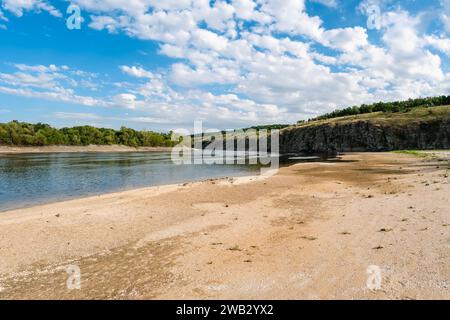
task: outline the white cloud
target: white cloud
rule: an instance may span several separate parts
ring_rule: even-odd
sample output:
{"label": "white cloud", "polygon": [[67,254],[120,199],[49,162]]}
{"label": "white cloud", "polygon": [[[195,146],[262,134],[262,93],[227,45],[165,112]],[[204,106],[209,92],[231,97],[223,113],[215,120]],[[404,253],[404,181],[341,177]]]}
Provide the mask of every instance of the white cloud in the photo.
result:
{"label": "white cloud", "polygon": [[15,64],[15,67],[20,70],[23,71],[28,71],[44,73],[47,72],[55,72],[59,70],[60,69],[56,66],[52,64],[48,66],[42,65],[33,65],[19,64]]}
{"label": "white cloud", "polygon": [[62,13],[58,10],[47,1],[41,0],[2,0],[2,9],[9,11],[15,15],[19,17],[23,15],[24,11],[35,11],[39,12],[41,11],[45,11],[52,15],[56,17],[62,17]]}
{"label": "white cloud", "polygon": [[134,109],[136,108],[137,104],[136,98],[137,98],[134,94],[126,93],[122,93],[113,97],[112,103],[116,106],[121,108]]}
{"label": "white cloud", "polygon": [[87,106],[106,106],[104,102],[95,98],[86,96],[82,96],[74,94],[73,90],[60,88],[56,88],[55,90],[51,90],[37,91],[32,89],[26,88],[15,88],[0,86],[0,92],[8,94],[16,95],[25,97],[42,99],[63,102],[71,104],[77,104]]}
{"label": "white cloud", "polygon": [[13,64],[17,71],[10,73],[0,72],[0,92],[27,97],[66,102],[66,103],[77,104],[88,106],[108,106],[104,100],[78,94],[75,92],[75,88],[83,87],[90,89],[98,85],[92,83],[92,78],[95,74],[78,70],[71,70],[66,66],[62,67],[51,64],[47,66],[40,65]]}
{"label": "white cloud", "polygon": [[173,82],[179,85],[188,87],[207,84],[231,84],[235,83],[239,77],[239,70],[232,66],[227,67],[227,62],[220,61],[215,64],[200,66],[193,68],[182,63],[177,63],[172,65],[170,77]]}
{"label": "white cloud", "polygon": [[115,32],[118,27],[118,23],[114,18],[106,16],[91,16],[92,22],[88,25],[93,29],[97,30],[101,30],[105,29],[112,33],[113,32]]}
{"label": "white cloud", "polygon": [[355,51],[359,48],[364,47],[368,44],[368,37],[367,33],[365,29],[361,27],[356,27],[352,28],[334,29],[328,30],[323,32],[321,39],[322,44],[342,51],[351,52]]}
{"label": "white cloud", "polygon": [[425,44],[438,50],[444,53],[448,56],[450,57],[450,38],[444,37],[440,37],[433,35],[429,36],[424,37]]}
{"label": "white cloud", "polygon": [[139,78],[152,78],[153,76],[154,75],[150,72],[140,67],[132,66],[133,67],[125,66],[121,66],[120,69],[125,73],[132,76]]}
{"label": "white cloud", "polygon": [[98,115],[91,113],[87,113],[69,112],[54,112],[53,115],[56,118],[60,119],[64,119],[87,120],[97,120],[102,118]]}
{"label": "white cloud", "polygon": [[2,11],[1,9],[0,11],[0,20],[2,20],[6,22],[8,22],[9,21],[7,17],[6,17]]}
{"label": "white cloud", "polygon": [[[351,26],[340,28],[327,28],[320,17],[309,14],[304,0],[235,0],[227,1],[191,0],[74,0],[91,19],[89,27],[116,33],[122,32],[132,37],[159,42],[159,54],[178,59],[164,70],[147,70],[143,67],[122,65],[119,70],[131,77],[112,85],[113,89],[101,98],[90,98],[76,93],[77,87],[100,82],[95,75],[58,66],[38,66],[16,65],[16,73],[0,73],[3,90],[19,90],[18,94],[34,94],[49,98],[72,99],[86,105],[97,103],[102,106],[124,108],[146,113],[134,120],[156,123],[166,118],[167,123],[183,122],[198,117],[224,124],[245,123],[290,122],[339,107],[367,102],[448,93],[450,86],[450,77],[441,60],[450,53],[449,38],[444,34],[427,34],[421,14],[414,15],[399,8],[388,9],[389,0],[369,0],[382,6],[382,23],[377,43],[370,38],[365,26]],[[35,3],[44,1],[22,0],[16,3],[21,12],[36,7],[23,4],[28,1]],[[310,0],[334,8],[340,4],[334,0]],[[450,16],[448,10],[442,10],[441,17],[443,22]],[[450,0],[444,0],[444,8],[450,8]],[[370,2],[361,1],[361,9]]]}
{"label": "white cloud", "polygon": [[338,0],[311,0],[309,1],[319,3],[331,8],[337,8],[338,6]]}
{"label": "white cloud", "polygon": [[446,32],[449,33],[450,33],[450,0],[441,0],[441,3],[442,7],[440,11],[440,18],[444,26]]}
{"label": "white cloud", "polygon": [[41,73],[36,75],[20,72],[13,73],[15,74],[0,73],[0,82],[4,82],[11,86],[20,87],[26,87],[47,88],[52,88],[56,86],[56,81],[57,76],[49,74]]}
{"label": "white cloud", "polygon": [[235,11],[233,6],[223,1],[218,1],[214,3],[213,7],[210,6],[209,1],[194,1],[192,10],[193,16],[196,21],[204,21],[208,27],[214,30],[223,31],[226,29],[228,21],[233,18]]}
{"label": "white cloud", "polygon": [[203,29],[199,29],[192,33],[192,38],[193,44],[197,46],[198,48],[207,50],[210,49],[214,51],[219,52],[225,49],[228,44],[228,40],[224,37],[217,34],[211,31]]}

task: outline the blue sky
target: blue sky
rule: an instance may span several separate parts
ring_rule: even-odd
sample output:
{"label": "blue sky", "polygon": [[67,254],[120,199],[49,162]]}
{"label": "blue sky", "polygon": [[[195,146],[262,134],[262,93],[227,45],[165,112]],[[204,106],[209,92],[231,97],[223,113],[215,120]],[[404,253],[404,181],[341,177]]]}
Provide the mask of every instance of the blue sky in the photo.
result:
{"label": "blue sky", "polygon": [[[176,128],[190,128],[194,120],[202,120],[205,127],[221,129],[245,127],[249,125],[273,123],[293,123],[341,107],[376,101],[446,94],[450,93],[449,57],[450,53],[450,0],[410,0],[404,1],[382,0],[232,0],[224,1],[192,0],[94,0],[55,1],[37,0],[2,0],[0,6],[0,122],[14,120],[49,123],[57,127],[87,124],[117,128],[123,125],[135,128],[165,131]],[[65,12],[70,4],[79,6],[82,18],[81,29],[69,30],[65,22],[70,15]]]}

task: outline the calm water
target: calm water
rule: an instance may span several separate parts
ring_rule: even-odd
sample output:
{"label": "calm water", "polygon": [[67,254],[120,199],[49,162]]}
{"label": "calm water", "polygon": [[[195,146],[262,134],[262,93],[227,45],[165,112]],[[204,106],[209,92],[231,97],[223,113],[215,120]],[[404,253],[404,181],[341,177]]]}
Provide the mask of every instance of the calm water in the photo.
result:
{"label": "calm water", "polygon": [[259,170],[258,166],[242,165],[175,165],[171,162],[170,153],[161,152],[153,153],[109,153],[105,154],[93,153],[65,153],[41,154],[0,155],[0,211],[56,201],[148,186],[200,180],[211,178],[257,174]]}

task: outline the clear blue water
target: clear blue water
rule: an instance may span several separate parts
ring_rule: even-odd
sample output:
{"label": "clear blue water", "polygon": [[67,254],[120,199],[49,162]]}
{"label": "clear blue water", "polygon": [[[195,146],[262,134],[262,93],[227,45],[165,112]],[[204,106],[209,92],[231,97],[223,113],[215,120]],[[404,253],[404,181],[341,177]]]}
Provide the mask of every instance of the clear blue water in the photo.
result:
{"label": "clear blue water", "polygon": [[153,152],[151,153],[61,153],[6,155],[0,155],[0,211],[18,208],[57,201],[142,187],[191,181],[230,176],[250,175],[259,173],[259,167],[248,165],[174,165],[170,158],[170,153],[164,152]]}

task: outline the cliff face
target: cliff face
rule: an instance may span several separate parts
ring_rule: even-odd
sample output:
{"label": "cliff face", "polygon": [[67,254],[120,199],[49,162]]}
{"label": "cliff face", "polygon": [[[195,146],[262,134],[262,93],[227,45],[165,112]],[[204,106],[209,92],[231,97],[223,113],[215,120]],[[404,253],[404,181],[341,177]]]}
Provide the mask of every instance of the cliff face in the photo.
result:
{"label": "cliff face", "polygon": [[358,120],[341,123],[339,121],[313,125],[309,125],[289,128],[282,131],[280,137],[280,153],[326,153],[360,151],[381,151],[415,149],[450,149],[450,117],[415,119],[411,121],[400,121],[394,117],[388,121]]}

